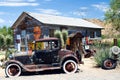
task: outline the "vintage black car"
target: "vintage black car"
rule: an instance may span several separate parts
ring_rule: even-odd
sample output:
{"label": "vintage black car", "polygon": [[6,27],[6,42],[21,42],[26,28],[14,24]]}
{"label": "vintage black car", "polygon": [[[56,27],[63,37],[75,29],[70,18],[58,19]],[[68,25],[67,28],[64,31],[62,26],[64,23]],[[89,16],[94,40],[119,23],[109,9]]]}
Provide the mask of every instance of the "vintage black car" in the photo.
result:
{"label": "vintage black car", "polygon": [[81,63],[80,54],[73,52],[69,50],[63,49],[61,49],[61,45],[59,39],[57,38],[48,38],[44,39],[41,39],[33,42],[34,44],[34,50],[32,50],[32,54],[30,56],[27,51],[25,55],[25,53],[17,53],[13,54],[10,58],[5,64],[5,70],[6,76],[11,77],[18,76],[23,72],[25,71],[30,72],[42,71],[46,70],[61,69],[66,73],[74,73],[76,72],[78,68],[78,64],[80,64]]}

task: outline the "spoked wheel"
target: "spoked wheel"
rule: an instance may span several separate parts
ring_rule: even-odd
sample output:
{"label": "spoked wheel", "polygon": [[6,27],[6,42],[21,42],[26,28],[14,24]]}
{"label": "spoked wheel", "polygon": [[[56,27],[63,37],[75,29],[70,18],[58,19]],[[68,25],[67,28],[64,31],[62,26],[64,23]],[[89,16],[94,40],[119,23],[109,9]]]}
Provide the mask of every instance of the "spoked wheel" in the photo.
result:
{"label": "spoked wheel", "polygon": [[64,62],[63,67],[63,71],[68,74],[73,73],[75,73],[76,72],[78,67],[76,62],[72,60],[68,60]]}
{"label": "spoked wheel", "polygon": [[21,67],[17,64],[8,64],[10,65],[6,66],[5,70],[6,76],[11,77],[16,77],[20,75],[21,73]]}
{"label": "spoked wheel", "polygon": [[109,58],[105,60],[104,59],[102,66],[103,69],[112,69],[116,68],[117,63],[116,62],[115,60]]}

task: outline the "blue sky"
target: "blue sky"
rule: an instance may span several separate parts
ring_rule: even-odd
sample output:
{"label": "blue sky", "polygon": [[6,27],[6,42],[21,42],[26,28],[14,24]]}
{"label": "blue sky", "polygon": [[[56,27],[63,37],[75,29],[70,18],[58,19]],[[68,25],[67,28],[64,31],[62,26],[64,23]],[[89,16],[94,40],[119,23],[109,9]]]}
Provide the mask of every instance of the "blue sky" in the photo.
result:
{"label": "blue sky", "polygon": [[31,12],[38,13],[47,14],[63,16],[69,17],[82,18],[91,18],[104,19],[104,14],[105,12],[109,7],[110,0],[0,0],[0,26],[5,26],[3,25],[9,26],[9,27],[13,25],[13,24],[23,11],[27,12]]}

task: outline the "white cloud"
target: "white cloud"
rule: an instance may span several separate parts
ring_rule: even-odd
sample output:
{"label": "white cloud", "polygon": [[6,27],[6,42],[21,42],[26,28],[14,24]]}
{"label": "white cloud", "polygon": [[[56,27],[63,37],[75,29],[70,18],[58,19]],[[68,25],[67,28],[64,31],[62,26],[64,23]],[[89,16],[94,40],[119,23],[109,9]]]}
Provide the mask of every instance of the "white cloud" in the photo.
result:
{"label": "white cloud", "polygon": [[47,1],[53,1],[51,0],[44,0]]}
{"label": "white cloud", "polygon": [[28,0],[28,2],[35,2],[37,0]]}
{"label": "white cloud", "polygon": [[85,17],[87,14],[88,7],[80,7],[79,9],[71,13],[74,15],[81,16],[81,17]]}
{"label": "white cloud", "polygon": [[0,1],[0,6],[12,6],[10,7],[14,6],[12,7],[17,6],[38,6],[39,4],[40,3],[36,3],[35,0],[26,0],[28,1],[20,0],[7,0],[3,1]]}
{"label": "white cloud", "polygon": [[57,15],[61,15],[62,13],[57,10],[51,9],[35,9],[44,14],[46,14]]}
{"label": "white cloud", "polygon": [[7,14],[4,12],[0,12],[0,15]]}
{"label": "white cloud", "polygon": [[107,4],[103,2],[102,2],[98,4],[93,4],[92,6],[99,10],[103,11],[104,12],[105,12],[109,9],[108,6],[109,8],[108,4]]}
{"label": "white cloud", "polygon": [[4,0],[7,2],[21,2],[25,0],[23,0]]}
{"label": "white cloud", "polygon": [[7,21],[11,24],[14,22],[11,20]]}
{"label": "white cloud", "polygon": [[78,16],[85,17],[86,16],[86,12],[76,11],[74,12],[73,13],[73,14]]}
{"label": "white cloud", "polygon": [[78,9],[83,10],[87,10],[89,8],[87,7],[81,7]]}
{"label": "white cloud", "polygon": [[0,23],[4,23],[6,21],[0,18]]}

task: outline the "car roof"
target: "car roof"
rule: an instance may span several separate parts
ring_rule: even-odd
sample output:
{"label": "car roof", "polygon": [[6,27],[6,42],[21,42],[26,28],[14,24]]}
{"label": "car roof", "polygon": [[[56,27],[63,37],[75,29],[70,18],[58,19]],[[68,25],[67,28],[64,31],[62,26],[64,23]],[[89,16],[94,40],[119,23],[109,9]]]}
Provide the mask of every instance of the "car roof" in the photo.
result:
{"label": "car roof", "polygon": [[58,38],[52,37],[50,38],[42,38],[38,40],[36,40],[36,42],[43,41],[49,41],[56,40],[60,40]]}

